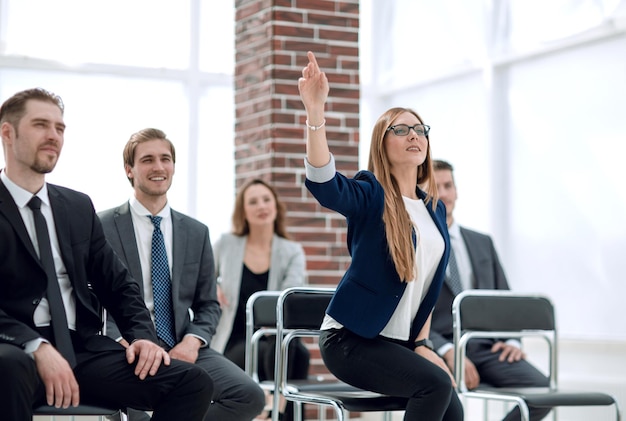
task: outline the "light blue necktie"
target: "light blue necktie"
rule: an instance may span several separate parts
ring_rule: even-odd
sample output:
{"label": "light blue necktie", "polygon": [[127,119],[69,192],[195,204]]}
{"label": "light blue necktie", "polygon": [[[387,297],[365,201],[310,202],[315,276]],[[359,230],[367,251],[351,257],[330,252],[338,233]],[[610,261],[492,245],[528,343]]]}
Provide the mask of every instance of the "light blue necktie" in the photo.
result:
{"label": "light blue necktie", "polygon": [[463,291],[463,287],[461,281],[459,272],[454,252],[453,247],[451,247],[448,265],[449,273],[447,280],[450,287],[454,296],[458,295],[459,293]]}
{"label": "light blue necktie", "polygon": [[160,223],[162,218],[158,216],[149,216],[154,226],[151,250],[151,273],[154,301],[155,324],[158,337],[172,348],[176,343],[175,336],[173,327],[174,323],[173,316],[171,287],[169,267],[164,241],[163,235],[160,229]]}

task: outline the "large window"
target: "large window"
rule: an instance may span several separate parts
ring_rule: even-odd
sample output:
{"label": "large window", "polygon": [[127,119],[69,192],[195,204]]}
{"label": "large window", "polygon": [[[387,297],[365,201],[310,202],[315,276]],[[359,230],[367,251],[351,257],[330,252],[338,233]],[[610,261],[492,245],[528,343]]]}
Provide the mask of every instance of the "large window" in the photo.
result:
{"label": "large window", "polygon": [[65,119],[67,124],[65,144],[59,164],[47,180],[89,193],[98,211],[119,205],[133,194],[123,170],[122,149],[131,134],[148,126],[162,129],[174,143],[177,150],[176,176],[168,196],[172,207],[197,218],[209,226],[213,240],[230,229],[230,216],[234,195],[234,107],[232,91],[232,74],[234,67],[234,3],[229,1],[209,2],[198,0],[169,1],[161,0],[114,0],[85,2],[80,0],[0,0],[0,97],[2,101],[17,91],[33,87],[42,87],[61,95],[66,105]]}
{"label": "large window", "polygon": [[386,109],[395,105],[413,107],[432,127],[430,137],[434,157],[452,162],[460,195],[455,216],[458,223],[492,234],[513,289],[546,293],[556,301],[562,336],[570,337],[626,340],[626,325],[615,315],[625,295],[626,249],[626,172],[621,151],[626,140],[626,53],[626,0],[501,0],[395,0],[391,2],[370,0],[361,2],[362,18],[361,61],[363,90],[361,167],[365,165],[373,121]]}

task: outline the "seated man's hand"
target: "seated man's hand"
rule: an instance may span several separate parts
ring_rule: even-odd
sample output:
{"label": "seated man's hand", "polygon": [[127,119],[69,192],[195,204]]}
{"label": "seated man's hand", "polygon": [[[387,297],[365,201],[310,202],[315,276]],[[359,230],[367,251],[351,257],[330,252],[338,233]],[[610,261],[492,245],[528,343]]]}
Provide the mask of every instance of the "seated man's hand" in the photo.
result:
{"label": "seated man's hand", "polygon": [[192,335],[185,335],[182,341],[174,346],[169,352],[170,357],[176,359],[188,362],[194,364],[198,358],[199,348],[201,347],[202,343],[198,338]]}
{"label": "seated man's hand", "polygon": [[70,406],[78,406],[80,400],[79,387],[72,369],[67,360],[50,344],[45,342],[40,344],[36,351],[32,352],[38,373],[45,387],[46,399],[47,403],[51,406],[67,408]]}
{"label": "seated man's hand", "polygon": [[498,360],[502,362],[506,361],[510,363],[516,362],[526,358],[526,357],[522,350],[519,348],[501,341],[499,341],[492,346],[491,351],[494,353],[501,351],[501,353]]}
{"label": "seated man's hand", "polygon": [[148,374],[153,377],[157,372],[161,364],[170,365],[170,356],[163,348],[151,341],[143,339],[139,339],[132,342],[126,350],[126,355],[128,363],[131,364],[137,361],[134,373],[142,380],[146,378]]}
{"label": "seated man's hand", "polygon": [[[474,364],[466,357],[464,363],[465,367],[465,381],[466,387],[470,390],[475,388],[479,386],[480,381],[480,377],[476,368]],[[444,354],[443,358],[451,372],[454,372],[454,350],[450,349]]]}

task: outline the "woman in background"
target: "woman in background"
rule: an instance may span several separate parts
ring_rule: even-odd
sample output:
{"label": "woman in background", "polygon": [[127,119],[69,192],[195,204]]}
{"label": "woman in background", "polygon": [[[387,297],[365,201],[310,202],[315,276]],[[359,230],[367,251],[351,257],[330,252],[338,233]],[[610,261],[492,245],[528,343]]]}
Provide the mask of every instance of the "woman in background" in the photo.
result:
{"label": "woman in background", "polygon": [[[301,286],[306,283],[305,256],[302,245],[288,239],[285,222],[286,216],[285,206],[280,201],[274,188],[261,179],[253,179],[244,185],[237,194],[232,218],[233,232],[222,236],[213,247],[217,274],[219,281],[218,296],[223,312],[211,346],[223,353],[229,359],[245,370],[246,324],[246,302],[254,292],[266,290],[280,291],[290,287]],[[259,342],[259,377],[261,381],[274,379],[274,361],[275,341],[274,337],[266,337]],[[291,349],[293,362],[288,369],[288,380],[307,379],[309,367],[309,352],[300,341],[295,341]],[[290,419],[291,411],[287,410],[284,419]]]}

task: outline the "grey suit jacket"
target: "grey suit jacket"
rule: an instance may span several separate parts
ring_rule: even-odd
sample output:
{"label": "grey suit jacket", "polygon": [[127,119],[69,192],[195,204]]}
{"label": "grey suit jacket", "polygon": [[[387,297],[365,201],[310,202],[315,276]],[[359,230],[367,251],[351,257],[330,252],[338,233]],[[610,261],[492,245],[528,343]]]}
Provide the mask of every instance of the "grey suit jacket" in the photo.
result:
{"label": "grey suit jacket", "polygon": [[[204,339],[209,346],[221,315],[220,305],[217,300],[214,263],[208,228],[197,220],[178,212],[172,210],[173,240],[172,290],[176,338],[179,343],[186,334],[192,334]],[[106,236],[115,251],[128,268],[143,293],[142,272],[130,210],[130,206],[127,201],[121,206],[98,213]],[[117,339],[120,331],[111,319],[107,326],[107,335]]]}
{"label": "grey suit jacket", "polygon": [[[223,352],[231,334],[238,304],[245,249],[248,236],[237,236],[233,234],[224,234],[214,246],[217,276],[221,279],[220,287],[230,305],[223,309],[223,314],[211,345],[216,351]],[[274,235],[272,245],[268,284],[268,290],[281,290],[291,287],[304,285],[306,281],[305,256],[302,246],[296,242]]]}
{"label": "grey suit jacket", "polygon": [[[461,234],[469,255],[473,274],[473,289],[491,289],[508,290],[509,286],[505,274],[501,265],[491,237],[481,233],[460,227]],[[430,336],[436,350],[446,343],[452,342],[453,333],[452,303],[455,298],[446,278],[436,305],[433,311]]]}

